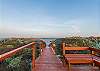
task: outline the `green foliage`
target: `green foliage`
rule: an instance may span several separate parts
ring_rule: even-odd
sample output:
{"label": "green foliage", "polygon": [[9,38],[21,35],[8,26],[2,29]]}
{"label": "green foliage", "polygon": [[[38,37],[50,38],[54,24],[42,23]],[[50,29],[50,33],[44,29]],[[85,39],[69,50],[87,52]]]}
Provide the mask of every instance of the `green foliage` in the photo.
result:
{"label": "green foliage", "polygon": [[[62,42],[65,42],[66,44],[66,46],[71,47],[75,46],[74,47],[80,46],[78,47],[90,47],[99,48],[100,50],[100,38],[93,38],[87,37],[89,38],[85,37],[65,37],[67,38],[63,38],[57,39],[55,40],[56,48],[55,47],[56,53],[57,55],[61,55],[62,57]],[[73,53],[77,53],[77,52],[82,54],[86,53],[90,53],[90,51],[69,51]],[[69,53],[69,52],[68,51],[68,53]]]}
{"label": "green foliage", "polygon": [[[17,53],[13,56],[12,57],[7,59],[4,61],[0,63],[0,71],[31,71],[32,67],[32,63],[31,65],[32,59],[32,51],[31,47],[27,47],[29,48],[24,48],[24,49]],[[17,46],[21,46],[26,44],[30,42],[31,42],[33,41],[25,40],[25,43],[23,39],[23,42],[21,38],[20,40],[18,39],[17,39],[15,40],[14,41],[9,43],[7,41],[2,45],[4,46],[9,45],[13,44],[11,45]],[[35,53],[36,52],[35,56],[37,56],[35,58],[39,57],[40,53],[40,49],[39,44],[37,44],[35,49],[36,49]],[[1,49],[4,50],[5,50],[5,48]],[[8,51],[8,48],[7,49]]]}
{"label": "green foliage", "polygon": [[62,55],[62,47],[61,49],[63,40],[64,39],[60,38],[58,39],[57,39],[54,41],[56,45],[55,51],[56,53],[56,55]]}
{"label": "green foliage", "polygon": [[[19,56],[21,57],[17,57],[11,60],[9,63],[8,67],[11,69],[15,68],[18,69],[20,66],[21,58],[23,57]],[[19,70],[17,70],[17,71],[18,71]]]}
{"label": "green foliage", "polygon": [[39,44],[36,44],[35,53],[35,59],[39,57],[41,52],[41,48],[40,48]]}
{"label": "green foliage", "polygon": [[32,55],[31,51],[33,51],[29,48],[24,48],[26,49],[22,50],[22,52],[17,54],[10,58],[6,59],[4,63],[6,63],[6,66],[4,66],[8,69],[5,71],[31,71],[31,67]]}

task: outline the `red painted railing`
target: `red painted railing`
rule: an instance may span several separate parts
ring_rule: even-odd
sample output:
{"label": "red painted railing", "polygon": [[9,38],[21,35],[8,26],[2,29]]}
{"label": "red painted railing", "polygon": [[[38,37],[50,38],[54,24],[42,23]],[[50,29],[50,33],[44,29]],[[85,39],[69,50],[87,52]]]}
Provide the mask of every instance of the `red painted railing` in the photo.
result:
{"label": "red painted railing", "polygon": [[[32,71],[34,71],[35,68],[35,44],[38,44],[36,42],[33,42],[18,48],[0,55],[0,62],[1,62],[5,60],[8,58],[12,57],[14,55],[22,50],[23,49],[27,47],[32,47]],[[39,44],[42,49],[42,46],[41,45],[44,45],[42,42],[41,45]],[[44,48],[44,47],[43,48]]]}

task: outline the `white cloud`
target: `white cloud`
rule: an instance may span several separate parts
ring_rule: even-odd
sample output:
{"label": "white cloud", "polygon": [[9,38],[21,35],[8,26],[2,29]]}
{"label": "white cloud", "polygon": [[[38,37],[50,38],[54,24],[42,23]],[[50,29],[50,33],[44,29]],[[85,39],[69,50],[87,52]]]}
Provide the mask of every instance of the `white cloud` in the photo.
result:
{"label": "white cloud", "polygon": [[64,22],[65,28],[66,26],[66,31],[69,33],[80,34],[81,32],[81,28],[80,24],[82,24],[80,19],[75,19],[73,20],[73,19],[66,22]]}
{"label": "white cloud", "polygon": [[75,25],[72,25],[73,34],[74,33],[81,33],[79,26]]}

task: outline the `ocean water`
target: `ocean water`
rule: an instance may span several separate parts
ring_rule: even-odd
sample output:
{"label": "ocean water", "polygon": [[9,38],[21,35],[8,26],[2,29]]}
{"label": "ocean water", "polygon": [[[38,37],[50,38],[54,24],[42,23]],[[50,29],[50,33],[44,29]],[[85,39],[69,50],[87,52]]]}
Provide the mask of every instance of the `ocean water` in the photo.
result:
{"label": "ocean water", "polygon": [[6,38],[0,38],[0,40],[4,40]]}
{"label": "ocean water", "polygon": [[50,43],[50,42],[55,40],[57,38],[43,38],[42,41],[43,39],[46,43],[47,48],[48,46]]}

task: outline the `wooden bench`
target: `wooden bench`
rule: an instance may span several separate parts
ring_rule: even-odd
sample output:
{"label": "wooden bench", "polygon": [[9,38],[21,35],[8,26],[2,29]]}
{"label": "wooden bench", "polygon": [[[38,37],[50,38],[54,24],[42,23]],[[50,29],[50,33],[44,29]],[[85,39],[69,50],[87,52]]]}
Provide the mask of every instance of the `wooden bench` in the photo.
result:
{"label": "wooden bench", "polygon": [[93,57],[91,53],[85,54],[78,54],[76,53],[73,54],[71,53],[72,54],[68,53],[67,55],[65,51],[89,51],[89,47],[67,47],[66,48],[65,43],[63,43],[63,54],[65,58],[65,60],[68,64],[69,71],[71,68],[71,64],[93,64],[94,66],[94,62]]}

